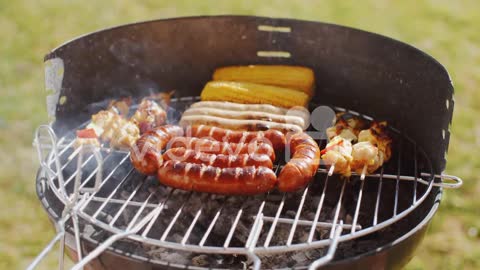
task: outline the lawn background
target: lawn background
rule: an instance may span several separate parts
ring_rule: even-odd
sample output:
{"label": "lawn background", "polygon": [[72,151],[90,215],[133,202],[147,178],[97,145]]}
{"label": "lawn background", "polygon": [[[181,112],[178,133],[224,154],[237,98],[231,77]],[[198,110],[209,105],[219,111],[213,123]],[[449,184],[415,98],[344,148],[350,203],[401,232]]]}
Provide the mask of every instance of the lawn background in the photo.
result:
{"label": "lawn background", "polygon": [[[103,28],[138,21],[181,16],[219,14],[238,14],[293,18],[330,22],[354,27],[383,34],[409,43],[429,53],[446,66],[454,81],[456,102],[448,160],[447,172],[460,176],[465,180],[463,189],[446,191],[439,213],[435,217],[426,237],[407,269],[480,269],[480,201],[476,196],[480,195],[480,160],[477,156],[480,150],[480,122],[477,118],[480,112],[480,4],[479,0],[461,1],[444,0],[418,1],[411,0],[395,1],[196,1],[62,1],[58,0],[18,1],[0,0],[0,152],[0,269],[23,269],[50,240],[54,232],[35,195],[34,182],[38,162],[32,144],[33,132],[38,125],[47,122],[43,74],[43,56],[51,49],[76,36]],[[56,257],[52,255],[42,264],[41,269],[53,269],[56,264]]]}

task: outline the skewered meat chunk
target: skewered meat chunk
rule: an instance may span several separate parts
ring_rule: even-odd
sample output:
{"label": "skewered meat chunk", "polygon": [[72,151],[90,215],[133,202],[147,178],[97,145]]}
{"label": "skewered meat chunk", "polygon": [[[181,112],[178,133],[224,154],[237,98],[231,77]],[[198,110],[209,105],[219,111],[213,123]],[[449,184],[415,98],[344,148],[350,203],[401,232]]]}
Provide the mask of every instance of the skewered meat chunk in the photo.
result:
{"label": "skewered meat chunk", "polygon": [[358,170],[363,170],[363,166],[367,165],[367,172],[371,173],[376,170],[376,166],[378,162],[378,156],[379,152],[377,147],[375,147],[372,143],[368,141],[359,142],[353,145],[352,156],[353,157],[352,168],[358,172]]}
{"label": "skewered meat chunk", "polygon": [[117,127],[113,132],[113,136],[110,142],[110,146],[114,148],[127,148],[134,144],[140,136],[138,127],[133,123],[124,119],[122,119],[119,123]]}
{"label": "skewered meat chunk", "polygon": [[336,114],[337,120],[334,126],[327,128],[326,132],[330,141],[322,152],[322,159],[326,165],[334,166],[333,172],[342,174],[347,177],[351,175],[351,163],[353,159],[352,154],[352,143],[356,142],[362,127],[365,126],[365,121],[356,116],[349,113],[341,112]]}
{"label": "skewered meat chunk", "polygon": [[367,166],[367,173],[372,173],[382,166],[384,162],[388,161],[391,156],[391,139],[388,135],[386,129],[386,122],[379,122],[381,123],[374,122],[369,129],[361,131],[359,134],[359,142],[354,145],[352,155],[353,156],[352,169],[358,173],[362,172],[364,166]]}
{"label": "skewered meat chunk", "polygon": [[143,99],[138,108],[134,114],[131,118],[131,121],[139,127],[141,134],[153,129],[165,123],[166,119],[166,112],[160,106],[157,102],[147,99]]}
{"label": "skewered meat chunk", "polygon": [[385,159],[386,160],[390,159],[391,155],[391,145],[392,141],[388,134],[387,129],[386,131],[387,123],[385,122],[374,122],[368,130],[362,130],[359,134],[359,141],[369,141],[373,144],[378,147],[379,151],[384,153]]}
{"label": "skewered meat chunk", "polygon": [[352,142],[357,142],[359,133],[362,129],[366,128],[366,124],[363,120],[356,116],[349,113],[340,112],[336,114],[337,121],[334,126],[327,128],[326,132],[329,139],[331,139],[336,136],[340,136],[346,139],[348,139]]}
{"label": "skewered meat chunk", "polygon": [[92,121],[87,127],[95,130],[96,134],[98,134],[103,141],[110,142],[110,146],[116,148],[127,148],[131,146],[140,136],[138,127],[134,124],[128,121],[119,115],[111,111],[105,110],[92,116]]}
{"label": "skewered meat chunk", "polygon": [[74,144],[73,143],[74,148],[77,148],[81,146],[89,146],[100,147],[100,143],[94,129],[86,128],[87,129],[78,130],[76,133],[76,138]]}
{"label": "skewered meat chunk", "polygon": [[123,98],[119,100],[113,100],[109,103],[108,110],[119,115],[124,116],[122,117],[127,117],[129,112],[129,107],[131,106],[132,100],[129,96],[128,98]]}
{"label": "skewered meat chunk", "polygon": [[352,160],[352,145],[350,140],[342,138],[341,136],[336,136],[327,144],[326,148],[321,151],[321,159],[324,160],[325,164],[334,166],[334,172],[347,176],[351,176],[351,171],[350,164]]}

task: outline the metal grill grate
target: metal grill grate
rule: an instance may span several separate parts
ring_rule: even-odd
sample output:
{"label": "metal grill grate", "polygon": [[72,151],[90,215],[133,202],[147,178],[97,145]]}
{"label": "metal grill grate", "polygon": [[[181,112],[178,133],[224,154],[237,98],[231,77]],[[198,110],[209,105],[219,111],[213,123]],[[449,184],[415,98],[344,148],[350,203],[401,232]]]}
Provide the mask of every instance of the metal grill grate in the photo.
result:
{"label": "metal grill grate", "polygon": [[[260,266],[260,257],[282,253],[317,249],[325,256],[313,263],[311,267],[320,265],[331,260],[338,242],[344,242],[370,234],[400,220],[422,203],[435,184],[430,163],[423,152],[413,141],[397,130],[392,129],[395,137],[394,155],[389,163],[385,164],[378,174],[370,175],[363,181],[355,174],[349,179],[342,179],[337,175],[329,176],[327,169],[321,165],[314,180],[304,189],[295,193],[282,193],[275,191],[256,196],[225,196],[175,190],[159,184],[154,177],[146,177],[136,172],[129,161],[129,153],[101,148],[102,162],[95,155],[72,149],[74,130],[58,140],[54,137],[51,144],[45,143],[40,132],[37,141],[39,149],[53,148],[46,159],[42,166],[48,173],[46,182],[62,202],[67,205],[76,191],[81,191],[73,209],[84,225],[75,230],[86,235],[85,224],[90,224],[113,235],[76,266],[77,270],[116,241],[125,238],[153,247],[196,253],[229,254],[243,254],[249,258],[255,268]],[[173,100],[172,107],[176,109],[169,112],[169,119],[177,119],[182,111],[198,98],[191,97]],[[273,168],[278,173],[284,164],[280,163]],[[95,188],[95,178],[101,176],[101,180]],[[183,267],[190,263],[179,263]],[[320,140],[322,147],[327,143]]]}

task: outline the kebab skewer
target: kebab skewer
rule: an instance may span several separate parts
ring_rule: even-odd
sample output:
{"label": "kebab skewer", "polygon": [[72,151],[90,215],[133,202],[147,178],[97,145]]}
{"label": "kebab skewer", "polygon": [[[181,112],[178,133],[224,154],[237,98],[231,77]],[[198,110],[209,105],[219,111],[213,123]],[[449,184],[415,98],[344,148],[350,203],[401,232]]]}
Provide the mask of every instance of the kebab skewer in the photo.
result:
{"label": "kebab skewer", "polygon": [[353,148],[351,143],[355,143],[358,139],[358,136],[362,128],[366,126],[365,122],[358,117],[348,113],[337,113],[337,121],[334,126],[331,127],[326,130],[327,135],[330,141],[325,148],[321,152],[321,159],[324,160],[325,164],[330,165],[330,168],[328,174],[330,176],[334,173],[339,173],[347,177],[351,175],[351,169],[350,164],[353,160],[352,153]]}
{"label": "kebab skewer", "polygon": [[91,123],[85,129],[77,131],[77,136],[74,145],[77,148],[83,145],[93,145],[100,146],[100,141],[108,142],[112,148],[123,149],[129,148],[142,134],[159,126],[164,124],[166,119],[166,112],[157,102],[149,98],[144,98],[139,105],[133,116],[129,120],[127,117],[131,100],[128,98],[110,102],[108,109],[100,111],[92,116]]}
{"label": "kebab skewer", "polygon": [[385,122],[373,122],[369,129],[362,130],[359,134],[357,143],[353,145],[352,154],[353,159],[351,165],[351,169],[361,175],[360,179],[364,180],[366,173],[371,174],[383,165],[383,163],[389,160],[391,156],[391,145],[392,141],[388,134],[386,129],[387,123]]}

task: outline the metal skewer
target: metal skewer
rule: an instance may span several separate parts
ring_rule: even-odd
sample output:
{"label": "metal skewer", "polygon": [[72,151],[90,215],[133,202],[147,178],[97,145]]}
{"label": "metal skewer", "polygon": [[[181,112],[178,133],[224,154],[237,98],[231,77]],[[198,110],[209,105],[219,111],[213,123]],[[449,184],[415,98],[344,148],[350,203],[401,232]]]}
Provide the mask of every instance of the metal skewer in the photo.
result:
{"label": "metal skewer", "polygon": [[335,168],[335,164],[332,164],[329,169],[328,174],[328,176],[332,176]]}
{"label": "metal skewer", "polygon": [[360,180],[363,180],[361,181],[365,180],[365,178],[367,170],[367,164],[365,164],[363,168],[360,176]]}

